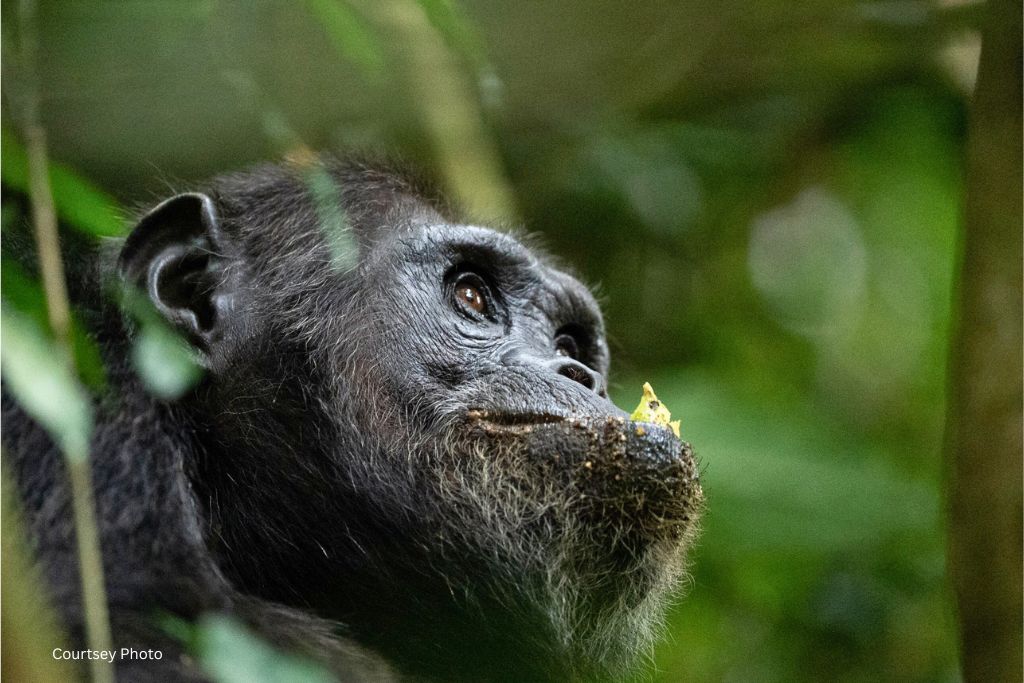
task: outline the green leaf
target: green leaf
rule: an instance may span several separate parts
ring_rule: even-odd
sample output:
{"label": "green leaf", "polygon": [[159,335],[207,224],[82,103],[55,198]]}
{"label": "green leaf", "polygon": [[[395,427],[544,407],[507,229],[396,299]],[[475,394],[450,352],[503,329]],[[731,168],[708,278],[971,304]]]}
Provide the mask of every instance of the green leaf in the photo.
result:
{"label": "green leaf", "polygon": [[[0,269],[0,289],[3,293],[4,302],[32,320],[42,330],[48,325],[45,296],[40,284],[25,271],[16,260],[4,257]],[[72,310],[71,342],[78,376],[87,388],[96,391],[102,391],[106,385],[106,375],[99,349],[82,324],[78,311]]]}
{"label": "green leaf", "polygon": [[[124,233],[124,223],[119,215],[117,201],[64,164],[50,162],[49,167],[50,182],[58,215],[70,225],[87,234],[98,236],[118,236]],[[4,183],[17,190],[27,193],[29,189],[27,156],[25,150],[9,130],[5,129],[0,134],[0,177]]]}
{"label": "green leaf", "polygon": [[165,325],[157,323],[142,324],[139,335],[133,347],[132,356],[135,367],[148,390],[158,397],[169,400],[177,399],[194,386],[203,374],[201,367],[197,364],[191,349],[183,339]]}
{"label": "green leaf", "polygon": [[376,77],[382,73],[385,62],[384,51],[380,39],[369,24],[347,4],[339,0],[306,0],[310,11],[323,27],[332,45],[340,55],[360,66],[365,74]]}
{"label": "green leaf", "polygon": [[121,299],[122,308],[134,317],[139,326],[132,352],[133,364],[148,391],[160,398],[170,401],[179,398],[200,380],[204,372],[191,346],[167,322],[154,307],[148,297],[138,290],[126,289],[116,293]]}
{"label": "green leaf", "polygon": [[417,0],[432,26],[440,33],[450,49],[467,59],[479,73],[490,69],[484,43],[472,24],[459,8],[448,0]]}
{"label": "green leaf", "polygon": [[326,683],[335,679],[318,664],[303,658],[278,651],[267,644],[234,619],[220,615],[207,615],[201,618],[195,629],[194,640],[195,653],[203,668],[219,683]]}
{"label": "green leaf", "polygon": [[93,408],[89,397],[53,344],[29,318],[4,305],[2,309],[2,325],[0,329],[0,355],[5,383],[25,410],[47,430],[70,460],[83,460],[88,456],[90,436],[93,424]]}
{"label": "green leaf", "polygon": [[306,184],[314,199],[319,225],[330,250],[332,267],[339,272],[347,272],[355,268],[358,257],[358,248],[347,219],[345,211],[341,203],[339,189],[334,179],[322,165],[316,164],[306,173]]}

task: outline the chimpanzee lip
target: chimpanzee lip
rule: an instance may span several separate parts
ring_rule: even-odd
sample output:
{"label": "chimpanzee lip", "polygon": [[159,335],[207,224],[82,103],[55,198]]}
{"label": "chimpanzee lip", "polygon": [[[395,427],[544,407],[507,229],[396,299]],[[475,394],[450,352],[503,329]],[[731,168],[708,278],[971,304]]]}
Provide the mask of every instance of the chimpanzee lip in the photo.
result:
{"label": "chimpanzee lip", "polygon": [[502,428],[516,428],[549,425],[563,425],[575,427],[593,427],[597,426],[623,429],[630,428],[639,436],[646,433],[671,432],[669,426],[649,422],[629,420],[623,417],[611,415],[571,414],[567,415],[550,412],[520,412],[484,409],[467,410],[467,416],[470,421],[487,426]]}
{"label": "chimpanzee lip", "polygon": [[542,412],[509,412],[478,409],[468,411],[467,416],[473,421],[500,427],[516,427],[562,423],[570,419],[564,415]]}

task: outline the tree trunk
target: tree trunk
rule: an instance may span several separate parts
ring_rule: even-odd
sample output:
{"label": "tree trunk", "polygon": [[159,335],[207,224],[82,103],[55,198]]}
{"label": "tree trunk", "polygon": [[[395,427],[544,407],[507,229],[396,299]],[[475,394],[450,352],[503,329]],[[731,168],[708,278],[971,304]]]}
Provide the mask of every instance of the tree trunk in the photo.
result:
{"label": "tree trunk", "polygon": [[958,604],[964,678],[968,683],[1022,681],[1022,391],[1022,150],[1021,145],[1022,61],[1020,0],[989,0],[969,135],[966,210],[957,325],[952,347],[947,443],[950,472],[949,488],[950,522],[949,566]]}

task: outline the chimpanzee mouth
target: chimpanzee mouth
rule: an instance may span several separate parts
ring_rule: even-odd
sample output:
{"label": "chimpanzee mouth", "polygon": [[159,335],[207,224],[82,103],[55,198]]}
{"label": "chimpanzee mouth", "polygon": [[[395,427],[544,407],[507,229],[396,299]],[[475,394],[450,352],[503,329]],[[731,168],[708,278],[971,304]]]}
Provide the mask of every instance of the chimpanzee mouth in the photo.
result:
{"label": "chimpanzee mouth", "polygon": [[537,425],[557,424],[566,422],[572,418],[552,413],[534,412],[506,412],[478,409],[468,411],[467,416],[472,422],[477,423],[485,427],[506,428],[529,427]]}
{"label": "chimpanzee mouth", "polygon": [[633,528],[644,529],[657,536],[689,527],[700,506],[702,496],[696,459],[689,444],[679,439],[667,425],[633,421],[618,415],[560,415],[548,412],[522,413],[479,409],[468,412],[469,423],[489,440],[515,444],[517,449],[545,480],[560,482],[563,490],[570,492],[581,510],[586,509],[595,519],[629,521]]}
{"label": "chimpanzee mouth", "polygon": [[651,438],[659,442],[667,442],[680,441],[672,433],[667,425],[633,421],[621,416],[604,415],[559,414],[551,412],[517,412],[483,409],[471,409],[465,414],[470,423],[482,427],[488,431],[531,432],[533,427],[542,427],[550,425],[572,428],[579,430],[592,430],[599,429],[605,432],[614,432],[619,434],[619,440],[625,441],[628,437],[630,441],[644,441]]}

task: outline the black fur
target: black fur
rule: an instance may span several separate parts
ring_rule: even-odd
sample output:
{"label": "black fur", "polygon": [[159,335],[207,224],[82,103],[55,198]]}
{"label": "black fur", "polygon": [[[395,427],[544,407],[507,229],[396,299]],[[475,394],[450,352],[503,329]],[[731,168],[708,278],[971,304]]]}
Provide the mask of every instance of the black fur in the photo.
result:
{"label": "black fur", "polygon": [[[309,166],[269,166],[216,180],[204,192],[173,200],[144,218],[119,253],[118,263],[95,259],[97,277],[81,289],[107,365],[111,393],[96,402],[101,416],[92,441],[93,475],[116,646],[163,649],[162,661],[118,662],[123,681],[204,680],[202,672],[154,617],[165,612],[190,621],[207,612],[233,613],[275,645],[324,661],[343,680],[593,680],[618,676],[647,651],[665,600],[678,579],[701,499],[692,453],[665,429],[632,423],[604,397],[608,358],[600,312],[586,288],[509,235],[462,225],[436,194],[378,167],[328,160]],[[21,493],[30,531],[54,597],[77,643],[82,641],[78,580],[64,465],[55,446],[4,392],[4,463]],[[97,296],[103,277],[114,273],[147,293],[157,309],[191,341],[207,373],[202,383],[178,402],[159,401],[146,393],[129,363],[132,326],[110,299]],[[483,314],[459,306],[456,298],[467,282],[488,299]],[[341,213],[326,211],[315,184],[328,177]]]}

